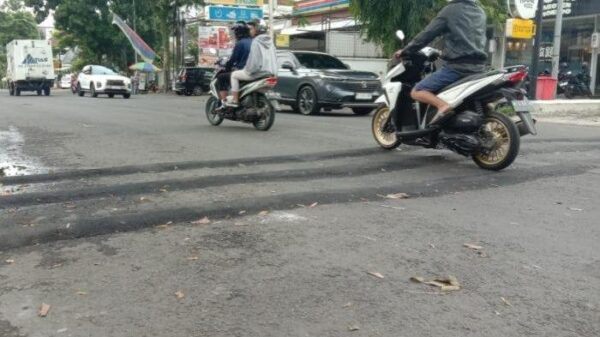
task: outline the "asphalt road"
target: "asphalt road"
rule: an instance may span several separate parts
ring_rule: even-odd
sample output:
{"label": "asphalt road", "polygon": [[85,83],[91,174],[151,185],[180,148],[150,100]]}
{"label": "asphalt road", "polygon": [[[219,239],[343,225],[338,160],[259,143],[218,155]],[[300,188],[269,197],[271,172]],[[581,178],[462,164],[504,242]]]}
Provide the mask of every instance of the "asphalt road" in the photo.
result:
{"label": "asphalt road", "polygon": [[[596,336],[600,335],[600,235],[598,202],[600,182],[600,128],[541,123],[539,136],[523,138],[520,156],[512,167],[500,173],[481,171],[468,159],[449,152],[402,147],[392,152],[379,151],[370,135],[370,118],[342,112],[309,117],[280,112],[271,132],[256,132],[251,126],[226,121],[221,127],[210,127],[203,114],[203,97],[135,96],[131,99],[79,98],[61,91],[50,97],[10,97],[0,91],[0,167],[3,171],[0,201],[0,337],[90,336],[94,337],[173,336]],[[428,280],[451,275],[459,279],[461,290],[444,292],[433,286],[409,281],[417,275]],[[394,200],[383,198],[389,193],[408,193],[409,199]],[[51,305],[47,318],[37,316],[42,302]],[[479,250],[464,247],[465,243],[481,246]]]}

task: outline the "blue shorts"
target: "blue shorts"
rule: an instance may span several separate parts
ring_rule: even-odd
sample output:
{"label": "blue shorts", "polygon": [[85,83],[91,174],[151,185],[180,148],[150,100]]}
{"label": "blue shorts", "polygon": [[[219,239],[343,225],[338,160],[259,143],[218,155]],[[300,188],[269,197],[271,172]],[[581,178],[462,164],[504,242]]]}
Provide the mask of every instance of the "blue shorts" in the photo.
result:
{"label": "blue shorts", "polygon": [[430,75],[415,85],[414,89],[417,91],[426,91],[434,93],[438,93],[444,88],[460,80],[463,76],[462,74],[454,70],[444,67]]}

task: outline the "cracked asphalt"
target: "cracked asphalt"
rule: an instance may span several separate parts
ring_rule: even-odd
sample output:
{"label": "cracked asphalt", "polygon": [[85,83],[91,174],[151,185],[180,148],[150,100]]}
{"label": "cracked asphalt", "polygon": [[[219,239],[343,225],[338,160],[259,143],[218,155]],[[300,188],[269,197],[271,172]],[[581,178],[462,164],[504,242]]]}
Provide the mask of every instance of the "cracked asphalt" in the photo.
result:
{"label": "cracked asphalt", "polygon": [[[221,127],[210,127],[203,113],[204,97],[137,95],[130,100],[80,98],[61,91],[50,97],[24,96],[17,98],[0,91],[0,165],[5,175],[0,181],[0,337],[259,336],[599,336],[600,330],[600,235],[598,202],[600,182],[600,127],[540,123],[540,136],[522,138],[521,153],[514,165],[500,173],[481,171],[468,159],[449,152],[403,147],[390,153],[377,148],[370,134],[370,118],[340,111],[307,118],[285,111],[278,114],[272,131],[256,132],[251,126],[226,121]],[[418,276],[427,279],[455,276],[462,289],[448,292],[409,279]],[[51,305],[47,318],[37,316],[42,302]],[[406,192],[410,198],[394,200],[385,195]],[[480,251],[464,247],[465,243],[481,246]]]}

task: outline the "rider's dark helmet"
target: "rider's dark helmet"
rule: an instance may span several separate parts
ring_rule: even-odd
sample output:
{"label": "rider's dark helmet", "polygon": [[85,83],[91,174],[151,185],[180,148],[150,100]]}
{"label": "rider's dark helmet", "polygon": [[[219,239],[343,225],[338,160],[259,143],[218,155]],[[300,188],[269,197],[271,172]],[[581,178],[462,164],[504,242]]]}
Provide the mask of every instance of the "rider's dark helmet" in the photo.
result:
{"label": "rider's dark helmet", "polygon": [[259,35],[267,33],[268,29],[266,24],[263,21],[256,19],[249,22],[248,21],[248,25],[252,26],[255,28],[257,36],[258,35]]}
{"label": "rider's dark helmet", "polygon": [[239,21],[232,25],[231,29],[233,32],[236,40],[239,40],[243,38],[249,37],[250,33],[248,25],[243,21]]}

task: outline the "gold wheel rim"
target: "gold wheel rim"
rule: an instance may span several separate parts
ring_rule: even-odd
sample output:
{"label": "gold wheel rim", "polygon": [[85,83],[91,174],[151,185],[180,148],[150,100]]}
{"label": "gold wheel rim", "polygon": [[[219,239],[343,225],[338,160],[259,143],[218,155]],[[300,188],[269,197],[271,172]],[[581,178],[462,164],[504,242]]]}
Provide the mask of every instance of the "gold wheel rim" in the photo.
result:
{"label": "gold wheel rim", "polygon": [[389,119],[390,111],[388,107],[382,107],[376,112],[374,117],[375,121],[373,124],[373,133],[378,143],[379,143],[383,146],[392,146],[397,142],[397,138],[395,133],[390,133],[384,132],[383,128]]}
{"label": "gold wheel rim", "polygon": [[496,144],[487,154],[480,153],[475,157],[483,163],[490,166],[498,164],[505,160],[509,153],[511,141],[511,137],[507,126],[499,120],[492,118],[493,119],[488,119],[482,128],[487,129],[487,132],[491,134]]}

